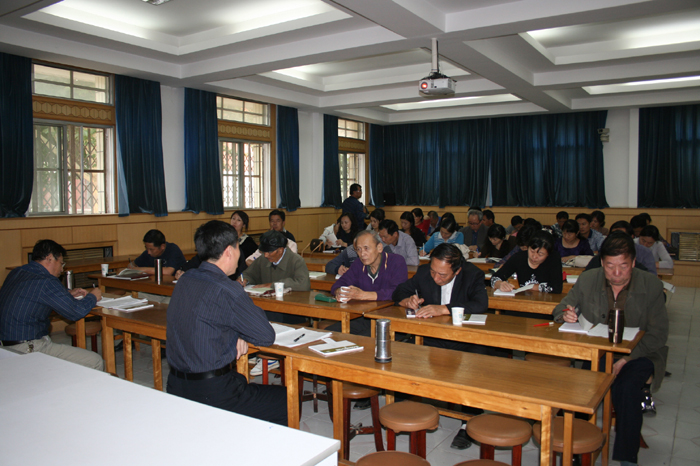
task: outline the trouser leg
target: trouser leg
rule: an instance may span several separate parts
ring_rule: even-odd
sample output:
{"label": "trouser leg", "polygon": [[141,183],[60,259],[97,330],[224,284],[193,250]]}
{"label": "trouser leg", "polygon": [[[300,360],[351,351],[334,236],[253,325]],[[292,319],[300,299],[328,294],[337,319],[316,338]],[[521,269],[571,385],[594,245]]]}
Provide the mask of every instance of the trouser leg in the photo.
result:
{"label": "trouser leg", "polygon": [[87,367],[101,371],[104,371],[104,361],[100,355],[91,351],[66,345],[53,343],[48,335],[39,339],[13,346],[12,349],[23,353],[35,352],[39,352]]}
{"label": "trouser leg", "polygon": [[640,436],[643,419],[641,405],[643,397],[642,388],[649,377],[654,371],[653,363],[648,358],[639,358],[628,362],[623,366],[611,388],[611,396],[616,415],[616,434],[613,452],[613,460],[637,463],[637,457],[640,445]]}
{"label": "trouser leg", "polygon": [[[350,321],[350,334],[356,335],[367,336],[371,336],[371,323],[372,319],[369,319],[364,317],[360,317]],[[341,322],[337,322],[327,327],[328,331],[342,332],[342,326]]]}

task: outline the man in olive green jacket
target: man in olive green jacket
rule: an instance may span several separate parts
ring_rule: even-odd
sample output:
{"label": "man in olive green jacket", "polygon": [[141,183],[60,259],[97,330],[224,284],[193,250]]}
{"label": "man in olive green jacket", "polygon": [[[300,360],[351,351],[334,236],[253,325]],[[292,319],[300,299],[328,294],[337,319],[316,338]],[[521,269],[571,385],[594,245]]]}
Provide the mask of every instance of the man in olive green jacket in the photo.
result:
{"label": "man in olive green jacket", "polygon": [[602,267],[584,272],[575,285],[553,312],[554,321],[577,322],[579,313],[593,324],[607,324],[609,312],[615,307],[624,310],[625,327],[637,327],[645,333],[630,355],[622,357],[614,363],[613,369],[616,379],[611,389],[613,403],[616,413],[616,436],[612,459],[620,461],[622,465],[633,465],[637,463],[642,417],[643,388],[650,376],[654,375],[653,391],[658,389],[664,376],[668,348],[666,344],[669,326],[662,283],[656,276],[634,268],[636,250],[632,238],[622,232],[612,232],[603,244],[600,251]]}

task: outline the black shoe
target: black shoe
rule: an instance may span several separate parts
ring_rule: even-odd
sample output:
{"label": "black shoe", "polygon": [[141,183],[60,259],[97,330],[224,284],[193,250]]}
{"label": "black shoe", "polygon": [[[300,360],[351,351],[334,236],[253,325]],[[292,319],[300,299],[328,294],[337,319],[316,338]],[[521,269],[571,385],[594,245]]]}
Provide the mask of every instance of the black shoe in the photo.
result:
{"label": "black shoe", "polygon": [[454,438],[450,446],[450,448],[461,450],[468,449],[473,443],[473,439],[470,438],[465,429],[459,429],[457,434]]}
{"label": "black shoe", "polygon": [[116,346],[115,344],[114,351],[117,352],[122,351],[123,349],[123,340],[120,340],[118,344]]}
{"label": "black shoe", "polygon": [[370,398],[365,398],[367,399],[362,399],[357,401],[355,404],[353,409],[358,410],[365,410],[370,408],[371,406],[371,402]]}
{"label": "black shoe", "polygon": [[656,411],[655,404],[653,400],[649,389],[644,389],[643,392],[644,396],[641,404],[643,416],[644,415],[651,417],[656,416]]}

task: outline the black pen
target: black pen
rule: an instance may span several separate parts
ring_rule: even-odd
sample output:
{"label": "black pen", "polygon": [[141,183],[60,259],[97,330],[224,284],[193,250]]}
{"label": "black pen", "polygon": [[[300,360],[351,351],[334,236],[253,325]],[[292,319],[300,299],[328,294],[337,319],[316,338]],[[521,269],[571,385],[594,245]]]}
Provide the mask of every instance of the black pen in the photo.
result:
{"label": "black pen", "polygon": [[294,338],[294,342],[298,342],[299,340],[305,336],[305,334],[301,334],[300,336],[295,339]]}
{"label": "black pen", "polygon": [[[415,289],[415,294],[418,300],[419,298],[420,300],[419,294],[417,289]],[[417,309],[415,310],[417,310],[421,309],[421,305],[419,302]]]}

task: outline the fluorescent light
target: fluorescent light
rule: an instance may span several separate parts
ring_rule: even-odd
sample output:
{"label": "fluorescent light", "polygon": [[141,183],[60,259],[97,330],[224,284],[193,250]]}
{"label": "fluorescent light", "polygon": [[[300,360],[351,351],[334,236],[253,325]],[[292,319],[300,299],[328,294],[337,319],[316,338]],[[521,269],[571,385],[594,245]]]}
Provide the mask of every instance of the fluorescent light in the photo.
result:
{"label": "fluorescent light", "polygon": [[143,2],[151,4],[157,6],[165,3],[171,0],[142,0]]}
{"label": "fluorescent light", "polygon": [[416,110],[437,108],[461,106],[516,101],[522,100],[511,94],[502,94],[500,95],[478,96],[447,99],[426,100],[414,102],[385,105],[381,106],[385,108],[397,111]]}
{"label": "fluorescent light", "polygon": [[593,86],[587,86],[582,88],[591,95],[644,91],[670,89],[692,87],[700,86],[700,76],[691,76],[689,77],[684,77],[653,80]]}

